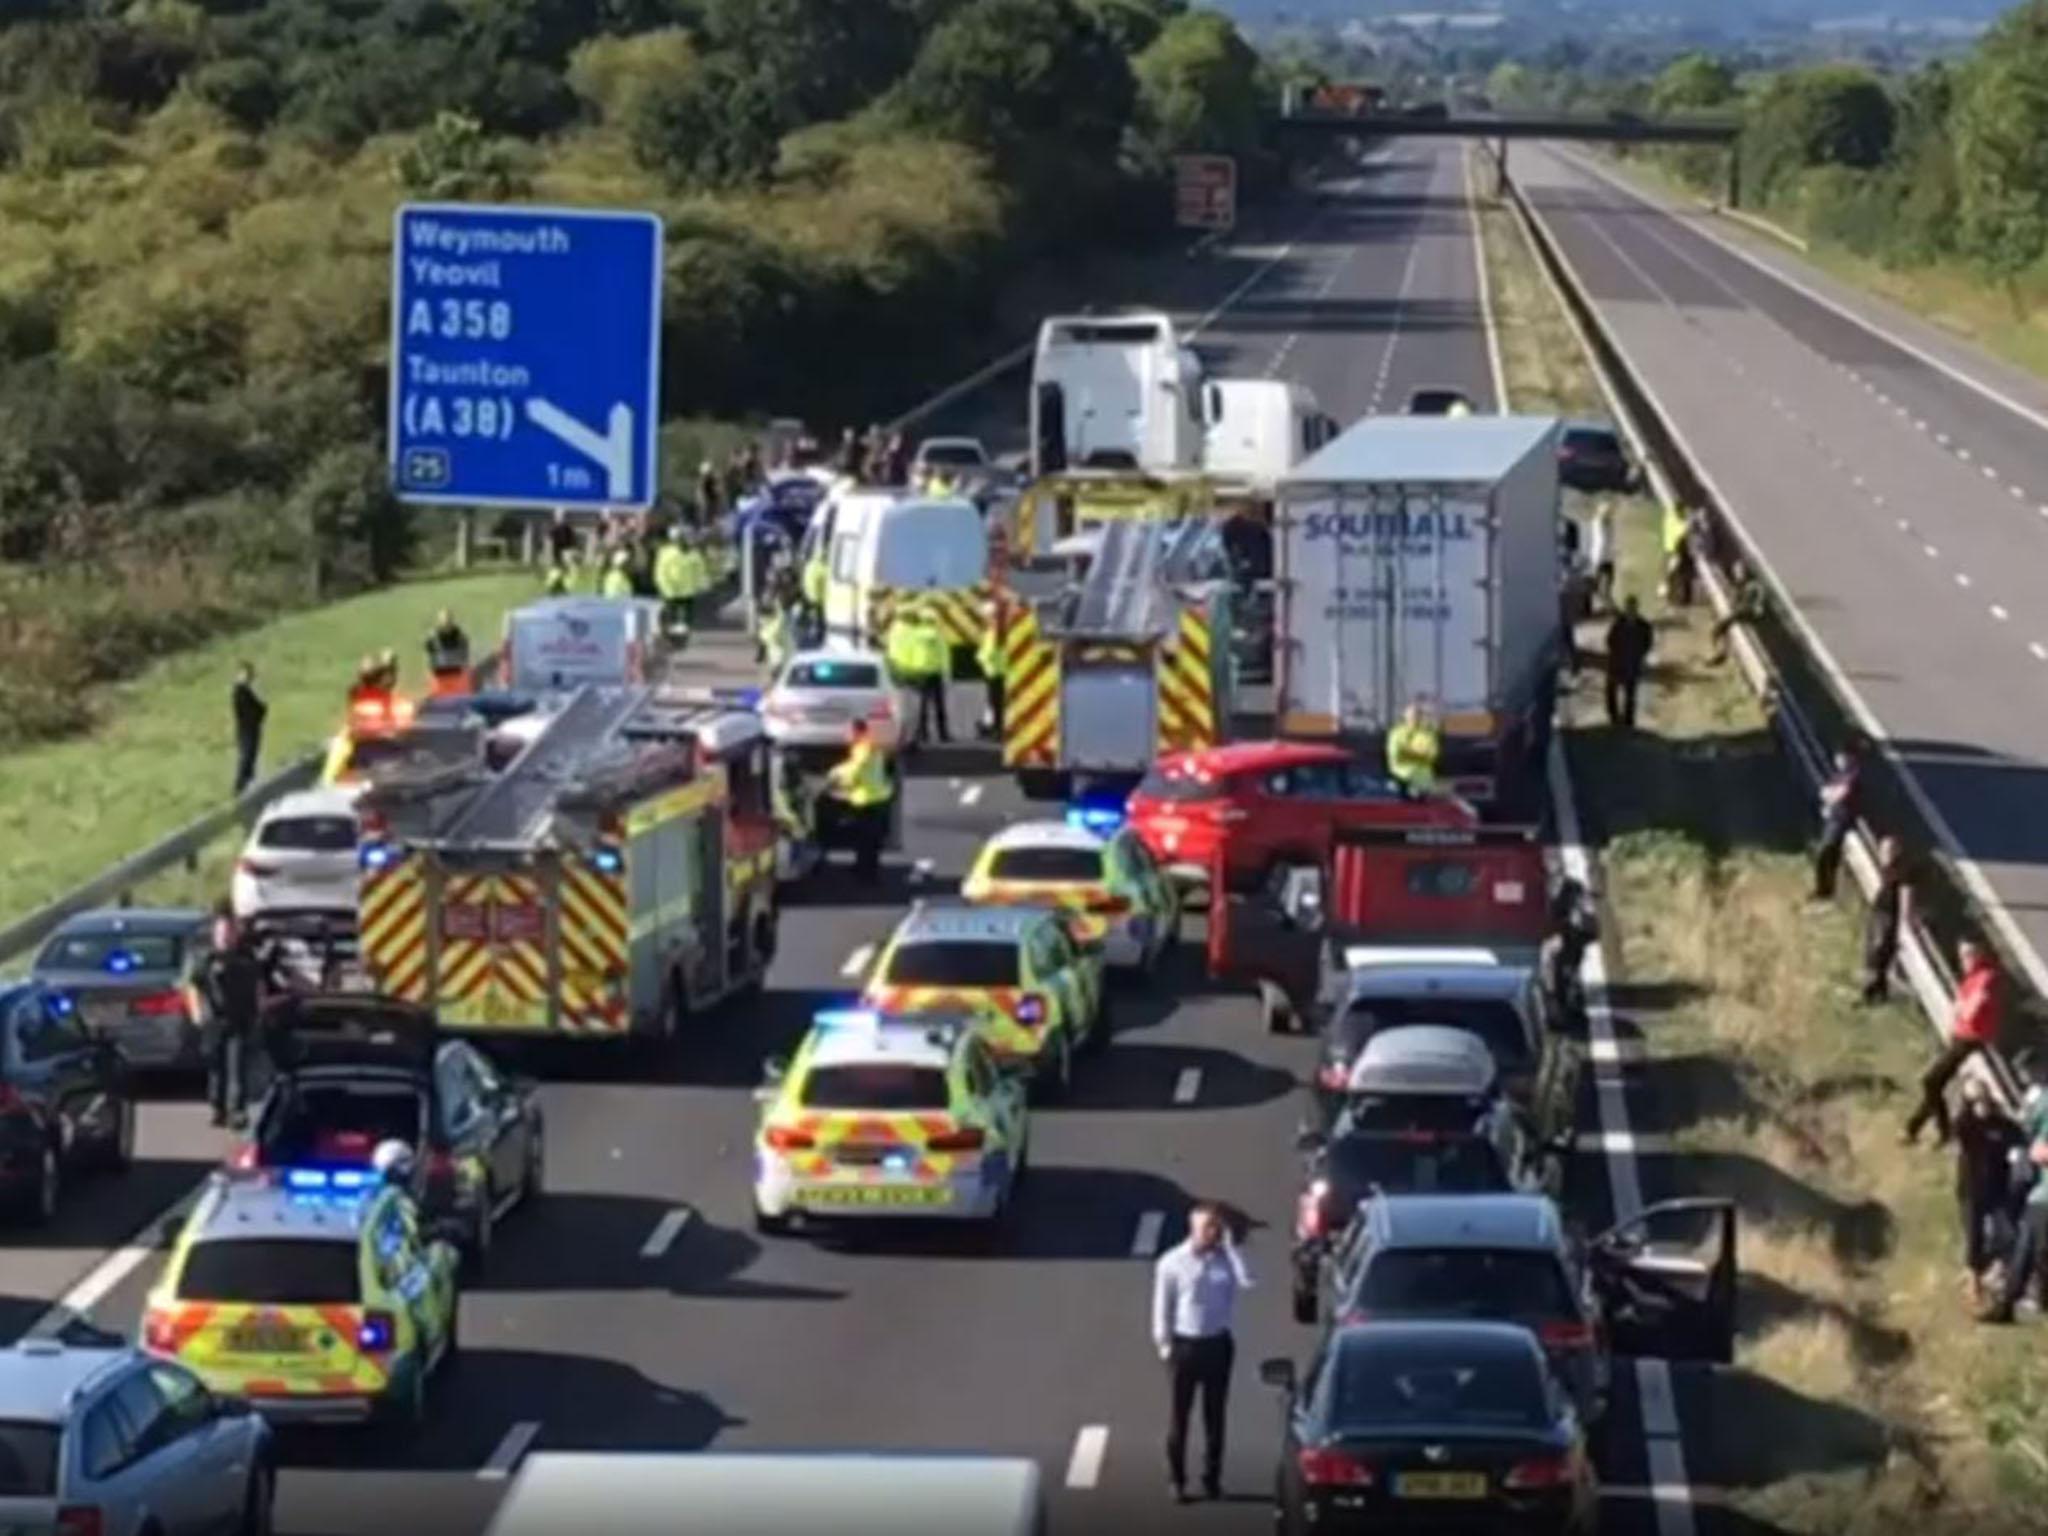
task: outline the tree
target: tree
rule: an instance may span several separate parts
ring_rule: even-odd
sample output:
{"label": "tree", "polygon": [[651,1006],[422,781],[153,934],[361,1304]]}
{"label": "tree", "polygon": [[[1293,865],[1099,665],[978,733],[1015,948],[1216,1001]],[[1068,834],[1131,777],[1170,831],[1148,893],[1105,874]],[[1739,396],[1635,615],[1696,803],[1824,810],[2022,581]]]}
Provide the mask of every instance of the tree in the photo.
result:
{"label": "tree", "polygon": [[580,99],[596,108],[602,121],[635,139],[657,113],[661,102],[690,88],[701,62],[687,30],[674,26],[627,36],[600,36],[583,43],[570,58],[566,77]]}
{"label": "tree", "polygon": [[1737,94],[1733,75],[1727,64],[1712,55],[1696,52],[1677,58],[1661,72],[1651,90],[1650,100],[1654,112],[1666,114],[1715,108],[1731,102]]}
{"label": "tree", "polygon": [[459,113],[443,112],[399,153],[393,169],[396,180],[409,195],[431,200],[501,199],[512,194],[523,183],[516,158],[507,145],[487,137],[480,122]]}
{"label": "tree", "polygon": [[784,128],[783,97],[779,82],[763,69],[729,52],[712,53],[677,87],[651,99],[633,137],[633,150],[643,164],[660,169],[677,181],[709,187],[737,186],[763,180],[773,168]]}
{"label": "tree", "polygon": [[1963,247],[1999,279],[2009,282],[2048,251],[2048,0],[2031,0],[2002,18],[1986,36],[1968,68],[1955,105],[1954,136]]}
{"label": "tree", "polygon": [[1141,121],[1149,149],[1158,160],[1178,152],[1195,151],[1246,154],[1258,147],[1263,109],[1258,58],[1227,18],[1215,12],[1192,12],[1175,17],[1133,62]]}
{"label": "tree", "polygon": [[1486,95],[1496,108],[1525,109],[1538,105],[1540,99],[1537,77],[1526,65],[1510,60],[1498,64],[1487,77]]}
{"label": "tree", "polygon": [[702,30],[712,46],[744,59],[764,84],[772,84],[779,99],[777,114],[784,132],[816,122],[839,118],[868,102],[898,80],[916,55],[920,33],[912,9],[894,0],[706,0]]}
{"label": "tree", "polygon": [[1766,177],[1825,164],[1870,170],[1883,162],[1891,147],[1896,121],[1892,100],[1875,77],[1859,67],[1833,64],[1779,74],[1761,93],[1745,127],[1745,143]]}
{"label": "tree", "polygon": [[1082,0],[1083,9],[1124,54],[1134,57],[1150,47],[1171,20],[1186,14],[1185,0]]}

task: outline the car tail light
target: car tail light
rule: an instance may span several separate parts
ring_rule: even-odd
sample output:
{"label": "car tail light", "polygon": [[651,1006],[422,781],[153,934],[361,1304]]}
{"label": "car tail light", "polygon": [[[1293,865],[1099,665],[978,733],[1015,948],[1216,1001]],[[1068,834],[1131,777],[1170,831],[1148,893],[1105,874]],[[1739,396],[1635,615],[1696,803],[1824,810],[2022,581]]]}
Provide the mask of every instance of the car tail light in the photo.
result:
{"label": "car tail light", "polygon": [[1300,1198],[1297,1220],[1297,1236],[1306,1239],[1319,1238],[1327,1234],[1326,1204],[1330,1191],[1328,1183],[1318,1179],[1311,1184]]}
{"label": "car tail light", "polygon": [[1317,1081],[1320,1086],[1326,1089],[1341,1091],[1347,1087],[1350,1079],[1350,1068],[1348,1063],[1340,1061],[1326,1061],[1318,1068]]}
{"label": "car tail light", "polygon": [[985,1132],[979,1128],[963,1128],[930,1136],[926,1142],[926,1150],[932,1152],[965,1152],[982,1150],[985,1142]]}
{"label": "car tail light", "polygon": [[1538,1336],[1544,1347],[1556,1349],[1580,1349],[1591,1348],[1594,1343],[1593,1327],[1582,1321],[1552,1321],[1542,1324],[1538,1330]]}
{"label": "car tail light", "polygon": [[270,879],[280,871],[278,866],[247,858],[242,858],[237,861],[236,868],[238,872],[255,879]]}
{"label": "car tail light", "polygon": [[455,1181],[457,1174],[456,1159],[446,1149],[433,1149],[426,1152],[421,1164],[426,1181],[435,1184]]}
{"label": "car tail light", "polygon": [[1345,1451],[1326,1448],[1304,1448],[1297,1455],[1297,1466],[1303,1481],[1312,1487],[1372,1487],[1375,1481],[1375,1472],[1370,1464]]}
{"label": "car tail light", "polygon": [[808,1132],[780,1126],[770,1126],[765,1133],[766,1144],[773,1150],[784,1152],[815,1148],[815,1138]]}
{"label": "car tail light", "polygon": [[97,1506],[64,1506],[57,1511],[54,1529],[55,1536],[102,1536],[104,1529],[102,1511]]}
{"label": "car tail light", "polygon": [[1019,998],[1014,1010],[1014,1018],[1021,1024],[1036,1026],[1043,1023],[1048,1015],[1044,998],[1036,993],[1026,993]]}
{"label": "car tail light", "polygon": [[1524,1460],[1513,1466],[1503,1479],[1503,1487],[1518,1491],[1548,1490],[1568,1486],[1573,1479],[1573,1462],[1569,1455]]}
{"label": "car tail light", "polygon": [[357,1332],[357,1345],[360,1352],[376,1354],[387,1353],[395,1347],[396,1318],[391,1312],[383,1310],[369,1310],[362,1315]]}
{"label": "car tail light", "polygon": [[145,1313],[144,1326],[144,1343],[147,1350],[159,1352],[174,1352],[177,1345],[175,1323],[172,1314],[160,1308],[151,1308]]}
{"label": "car tail light", "polygon": [[173,990],[149,994],[130,1001],[129,1012],[132,1016],[153,1018],[172,1017],[183,1017],[187,1012],[186,999],[181,991]]}
{"label": "car tail light", "polygon": [[260,1150],[253,1141],[245,1141],[234,1148],[227,1161],[230,1171],[245,1172],[255,1170],[260,1166]]}
{"label": "car tail light", "polygon": [[867,714],[868,721],[878,723],[887,723],[894,720],[896,711],[893,701],[886,697],[873,704]]}

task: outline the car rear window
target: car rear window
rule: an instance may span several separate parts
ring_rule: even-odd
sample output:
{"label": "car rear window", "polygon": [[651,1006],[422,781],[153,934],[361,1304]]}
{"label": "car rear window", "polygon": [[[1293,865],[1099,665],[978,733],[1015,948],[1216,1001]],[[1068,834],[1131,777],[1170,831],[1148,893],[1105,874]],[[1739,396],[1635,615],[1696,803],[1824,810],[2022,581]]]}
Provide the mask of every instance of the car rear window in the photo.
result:
{"label": "car rear window", "polygon": [[787,686],[808,689],[875,689],[881,686],[880,670],[872,663],[834,661],[800,662],[792,665],[785,679]]}
{"label": "car rear window", "polygon": [[896,985],[971,988],[1019,986],[1020,982],[1018,945],[1002,941],[956,940],[908,944],[898,947],[891,957],[885,982]]}
{"label": "car rear window", "polygon": [[48,1498],[56,1493],[56,1467],[60,1428],[52,1424],[0,1419],[0,1498]]}
{"label": "car rear window", "polygon": [[1542,1377],[1533,1355],[1496,1348],[1469,1351],[1447,1341],[1351,1342],[1338,1355],[1329,1413],[1332,1429],[1339,1434],[1365,1434],[1421,1426],[1536,1430],[1550,1423]]}
{"label": "car rear window", "polygon": [[265,1117],[260,1140],[267,1164],[368,1164],[380,1142],[395,1140],[417,1147],[427,1118],[425,1090],[401,1085],[307,1084],[289,1088]]}
{"label": "car rear window", "polygon": [[103,970],[116,974],[134,971],[165,971],[178,969],[183,962],[184,942],[176,935],[143,935],[116,933],[77,933],[56,937],[44,948],[35,965],[40,970]]}
{"label": "car rear window", "polygon": [[1528,1039],[1520,1014],[1511,1000],[1422,997],[1412,998],[1371,998],[1355,1003],[1345,1015],[1341,1028],[1343,1041],[1354,1050],[1373,1035],[1395,1027],[1417,1024],[1436,1024],[1464,1030],[1478,1037],[1488,1048],[1503,1074],[1519,1071],[1531,1065]]}
{"label": "car rear window", "polygon": [[189,1251],[178,1282],[178,1298],[186,1301],[275,1305],[353,1304],[359,1301],[358,1249],[353,1239],[217,1239],[198,1242]]}
{"label": "car rear window", "polygon": [[928,465],[979,467],[987,462],[981,450],[969,444],[929,444],[920,450],[919,457]]}
{"label": "car rear window", "polygon": [[1190,802],[1219,798],[1226,792],[1223,784],[1212,778],[1202,778],[1185,769],[1167,770],[1154,767],[1142,780],[1136,791],[1137,795],[1165,802]]}
{"label": "car rear window", "polygon": [[356,848],[357,828],[354,818],[338,816],[307,816],[303,817],[282,817],[263,823],[258,833],[258,846],[284,851],[347,852]]}
{"label": "car rear window", "polygon": [[1504,1320],[1576,1319],[1578,1311],[1557,1258],[1549,1252],[1515,1249],[1448,1248],[1385,1250],[1372,1257],[1354,1303],[1372,1314]]}
{"label": "car rear window", "polygon": [[1565,432],[1563,440],[1564,445],[1575,450],[1613,452],[1618,450],[1618,442],[1613,433],[1604,431],[1580,429]]}
{"label": "car rear window", "polygon": [[1347,1198],[1362,1199],[1376,1187],[1389,1194],[1469,1194],[1503,1192],[1509,1187],[1495,1147],[1483,1138],[1463,1134],[1426,1140],[1390,1135],[1349,1136],[1331,1145],[1326,1163],[1334,1187]]}
{"label": "car rear window", "polygon": [[944,1111],[951,1105],[946,1076],[942,1069],[891,1064],[861,1064],[815,1068],[807,1074],[801,1098],[805,1108],[892,1111]]}
{"label": "car rear window", "polygon": [[1103,852],[1094,848],[1042,847],[1020,847],[997,851],[990,862],[990,878],[1001,881],[1040,882],[1094,882],[1103,878]]}

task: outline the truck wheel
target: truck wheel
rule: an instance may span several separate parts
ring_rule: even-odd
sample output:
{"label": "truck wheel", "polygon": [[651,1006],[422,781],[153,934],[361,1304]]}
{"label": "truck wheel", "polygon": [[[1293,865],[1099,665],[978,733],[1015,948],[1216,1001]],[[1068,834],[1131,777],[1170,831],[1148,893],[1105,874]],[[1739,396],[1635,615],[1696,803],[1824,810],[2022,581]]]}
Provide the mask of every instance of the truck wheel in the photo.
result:
{"label": "truck wheel", "polygon": [[778,922],[773,910],[756,915],[754,922],[754,951],[762,978],[772,964],[776,954],[778,941]]}

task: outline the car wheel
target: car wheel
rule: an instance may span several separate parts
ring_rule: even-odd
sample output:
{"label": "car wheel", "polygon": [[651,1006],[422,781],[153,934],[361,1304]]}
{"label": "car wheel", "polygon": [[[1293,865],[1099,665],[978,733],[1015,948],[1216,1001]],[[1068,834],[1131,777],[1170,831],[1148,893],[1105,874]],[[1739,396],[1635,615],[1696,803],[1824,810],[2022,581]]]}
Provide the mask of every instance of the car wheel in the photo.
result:
{"label": "car wheel", "polygon": [[53,1139],[43,1146],[33,1187],[27,1193],[23,1201],[26,1218],[35,1226],[47,1226],[55,1220],[61,1199],[63,1179],[63,1160],[58,1146]]}
{"label": "car wheel", "polygon": [[770,1215],[756,1206],[753,1215],[754,1230],[761,1235],[772,1236],[779,1236],[787,1234],[791,1228],[790,1218],[786,1215]]}
{"label": "car wheel", "polygon": [[1073,1076],[1073,1054],[1071,1038],[1064,1028],[1057,1035],[1054,1045],[1050,1071],[1042,1071],[1035,1077],[1034,1084],[1040,1103],[1063,1102],[1071,1092]]}
{"label": "car wheel", "polygon": [[1099,997],[1086,1040],[1086,1048],[1092,1054],[1099,1053],[1108,1047],[1114,1032],[1113,1011],[1106,983]]}
{"label": "car wheel", "polygon": [[238,1536],[270,1536],[273,1525],[274,1497],[274,1479],[268,1468],[258,1467],[250,1475],[243,1502],[243,1510],[238,1529]]}
{"label": "car wheel", "polygon": [[479,1206],[464,1253],[465,1267],[472,1276],[481,1274],[487,1263],[494,1241],[495,1217],[495,1195],[487,1182],[479,1197]]}
{"label": "car wheel", "polygon": [[459,1291],[451,1297],[447,1339],[443,1347],[436,1374],[439,1379],[446,1380],[459,1364],[462,1349],[460,1321],[461,1315],[460,1296]]}
{"label": "car wheel", "polygon": [[529,1146],[520,1198],[522,1205],[530,1205],[537,1202],[544,1195],[545,1181],[545,1130],[535,1127]]}
{"label": "car wheel", "polygon": [[102,1146],[97,1159],[97,1167],[106,1172],[121,1172],[133,1163],[137,1116],[134,1100],[122,1098],[117,1113],[117,1123],[113,1133]]}

